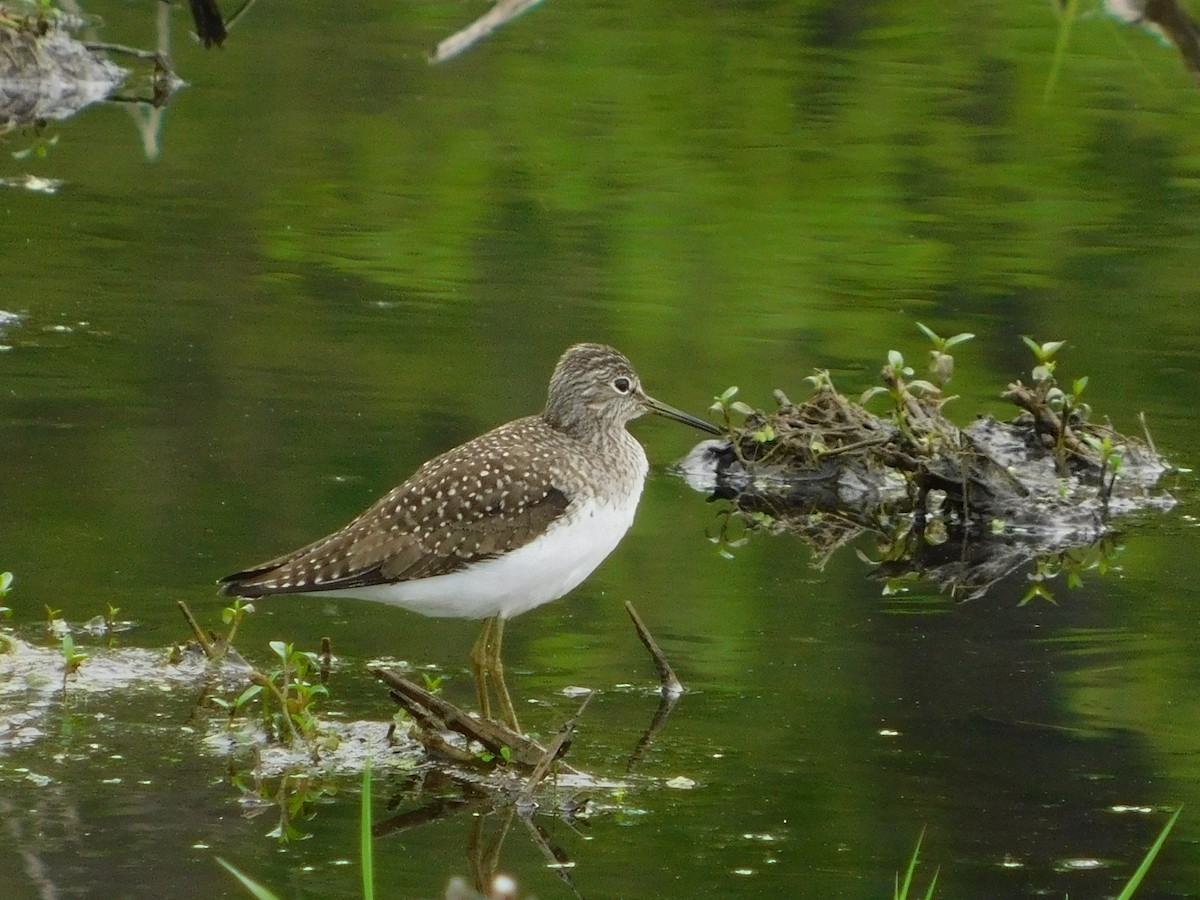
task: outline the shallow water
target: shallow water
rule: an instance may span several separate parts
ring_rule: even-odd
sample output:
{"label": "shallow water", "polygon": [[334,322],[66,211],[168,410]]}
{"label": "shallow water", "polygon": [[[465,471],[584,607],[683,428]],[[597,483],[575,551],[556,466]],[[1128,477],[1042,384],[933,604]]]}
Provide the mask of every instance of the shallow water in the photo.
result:
{"label": "shallow water", "polygon": [[[0,189],[0,310],[0,412],[0,569],[14,572],[13,625],[34,641],[47,604],[77,625],[115,605],[134,626],[116,645],[158,649],[188,637],[176,599],[216,628],[215,578],[334,529],[436,452],[541,404],[553,360],[573,340],[607,340],[629,354],[653,395],[698,414],[731,383],[750,404],[767,405],[776,386],[799,398],[814,366],[852,395],[871,385],[892,348],[920,367],[927,345],[914,323],[978,336],[956,350],[954,417],[1005,412],[998,393],[1033,364],[1018,335],[1065,340],[1061,376],[1090,375],[1086,398],[1131,433],[1144,409],[1160,451],[1187,467],[1200,437],[1195,249],[1200,239],[1200,97],[1174,52],[1095,13],[1077,21],[1055,90],[1042,102],[1058,28],[1050,5],[567,3],[549,0],[449,66],[429,67],[425,52],[482,9],[427,3],[253,8],[220,51],[195,47],[182,16],[170,21],[175,65],[189,84],[163,114],[154,160],[126,107],[98,106],[43,133],[60,137],[44,158],[0,158],[0,178],[61,178],[57,194]],[[548,733],[579,706],[566,687],[597,688],[569,757],[594,773],[619,777],[655,711],[655,674],[621,607],[633,599],[689,689],[619,796],[603,795],[589,826],[535,819],[574,864],[567,871],[582,896],[881,896],[923,833],[919,887],[939,869],[937,897],[1115,895],[1176,806],[1187,807],[1138,897],[1200,895],[1198,625],[1193,477],[1168,479],[1179,506],[1122,523],[1111,570],[1022,606],[1029,580],[1019,571],[978,601],[955,605],[928,587],[888,596],[849,546],[818,570],[800,541],[758,533],[726,559],[713,542],[723,511],[669,470],[698,436],[663,420],[633,423],[654,464],[635,526],[612,557],[571,597],[511,622],[504,653],[526,725]],[[69,695],[37,720],[44,736],[0,756],[0,896],[240,896],[219,855],[288,896],[357,897],[358,779],[335,776],[300,827],[312,837],[280,846],[277,813],[242,802],[235,763],[205,750],[199,684]],[[364,670],[378,656],[433,667],[451,700],[468,701],[467,654],[476,626],[353,602],[294,597],[261,602],[237,645],[266,666],[270,639],[312,648],[327,634],[342,660],[327,709],[344,719],[388,718],[391,706]],[[468,874],[474,827],[494,836],[504,813],[457,802],[461,790],[380,772],[374,785],[377,821],[443,799],[450,813],[376,841],[377,877],[387,896],[437,896],[453,874]],[[506,833],[498,863],[540,898],[572,895],[519,820]],[[101,8],[104,40],[149,45],[158,8],[141,3]],[[27,130],[6,136],[12,151],[34,143]]]}

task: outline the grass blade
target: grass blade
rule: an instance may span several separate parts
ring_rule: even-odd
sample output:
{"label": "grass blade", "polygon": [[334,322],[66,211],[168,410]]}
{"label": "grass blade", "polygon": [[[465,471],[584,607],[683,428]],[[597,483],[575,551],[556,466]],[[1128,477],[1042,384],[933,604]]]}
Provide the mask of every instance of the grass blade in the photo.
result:
{"label": "grass blade", "polygon": [[1078,16],[1078,0],[1067,0],[1065,8],[1061,14],[1059,31],[1051,67],[1044,90],[1043,103],[1048,103],[1052,97],[1061,67],[1065,57],[1071,31]]}
{"label": "grass blade", "polygon": [[932,900],[938,877],[940,873],[940,866],[935,872],[932,881],[931,881],[925,896],[925,900]]}
{"label": "grass blade", "polygon": [[217,862],[235,876],[250,893],[259,900],[281,900],[278,896],[268,889],[249,878],[221,857],[217,857]]}
{"label": "grass blade", "polygon": [[1149,870],[1159,851],[1180,815],[1184,807],[1180,806],[1168,821],[1149,850],[1138,868],[1131,877],[1124,888],[1118,896],[1117,900],[1129,900]]}
{"label": "grass blade", "polygon": [[917,862],[921,845],[924,835],[924,827],[919,836],[901,886],[894,888],[894,896],[895,900],[906,900],[909,889],[911,885]]}
{"label": "grass blade", "polygon": [[371,773],[370,758],[364,763],[361,804],[360,825],[360,840],[363,894],[364,900],[373,900],[373,853],[371,827]]}

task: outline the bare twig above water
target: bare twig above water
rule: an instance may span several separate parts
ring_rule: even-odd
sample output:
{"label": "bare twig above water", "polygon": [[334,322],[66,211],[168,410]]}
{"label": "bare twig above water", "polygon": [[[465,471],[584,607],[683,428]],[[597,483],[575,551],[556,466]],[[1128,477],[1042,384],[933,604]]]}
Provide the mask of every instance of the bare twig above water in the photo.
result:
{"label": "bare twig above water", "polygon": [[589,693],[584,699],[576,714],[563,725],[556,736],[549,744],[542,758],[533,769],[518,800],[518,809],[530,810],[534,805],[533,792],[549,771],[552,764],[565,753],[574,730],[593,695]]}
{"label": "bare twig above water", "polygon": [[212,643],[197,622],[186,603],[182,601],[177,601],[177,605],[193,633],[206,658],[210,660],[216,659],[219,655]]}
{"label": "bare twig above water", "polygon": [[540,0],[500,0],[489,11],[465,28],[447,38],[438,44],[430,59],[431,63],[441,63],[453,58],[470,48],[502,26],[542,1]]}
{"label": "bare twig above water", "polygon": [[627,601],[625,607],[634,624],[640,639],[650,653],[660,677],[662,694],[666,697],[677,697],[684,692],[684,688],[658,645],[631,603]]}

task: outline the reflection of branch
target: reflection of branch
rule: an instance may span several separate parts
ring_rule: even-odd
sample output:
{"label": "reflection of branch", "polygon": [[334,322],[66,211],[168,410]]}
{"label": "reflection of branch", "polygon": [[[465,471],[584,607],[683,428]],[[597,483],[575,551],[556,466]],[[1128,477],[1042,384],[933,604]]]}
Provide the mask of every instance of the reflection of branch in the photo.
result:
{"label": "reflection of branch", "polygon": [[[394,815],[388,819],[374,823],[371,828],[372,836],[378,838],[435,822],[457,813],[466,807],[473,806],[472,802],[462,797],[436,797],[423,806]],[[482,811],[487,811],[483,802],[475,801],[477,819],[483,819]]]}
{"label": "reflection of branch", "polygon": [[530,837],[535,846],[542,852],[547,861],[548,865],[568,887],[577,898],[582,896],[573,881],[570,871],[574,864],[568,855],[551,838],[548,832],[529,815],[521,815],[522,820],[528,829]]}
{"label": "reflection of branch", "polygon": [[542,1],[540,0],[499,0],[492,9],[470,25],[439,43],[431,58],[431,62],[438,63],[446,61],[460,54],[505,24]]}
{"label": "reflection of branch", "polygon": [[159,1],[156,25],[156,51],[133,51],[154,60],[153,95],[151,99],[119,96],[109,97],[110,102],[124,103],[134,121],[142,139],[143,149],[147,159],[153,161],[158,158],[160,151],[159,140],[165,108],[173,95],[184,83],[175,73],[170,57],[170,25],[171,5]]}
{"label": "reflection of branch", "polygon": [[661,697],[659,705],[650,724],[642,736],[631,754],[626,766],[625,775],[632,775],[640,764],[650,746],[652,746],[668,717],[680,699],[681,694],[672,694],[664,692]]}

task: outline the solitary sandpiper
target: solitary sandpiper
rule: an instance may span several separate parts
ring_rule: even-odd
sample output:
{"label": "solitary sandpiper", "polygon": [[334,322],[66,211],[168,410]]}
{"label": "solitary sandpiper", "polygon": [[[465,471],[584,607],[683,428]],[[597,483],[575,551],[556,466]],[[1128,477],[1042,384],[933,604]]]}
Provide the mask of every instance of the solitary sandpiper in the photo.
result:
{"label": "solitary sandpiper", "polygon": [[571,346],[559,360],[551,378],[545,409],[539,414],[511,421],[431,460],[342,529],[290,553],[221,579],[221,592],[248,598],[287,593],[308,593],[368,599],[396,605],[427,615],[487,618],[471,653],[481,715],[490,716],[486,681],[491,677],[504,717],[517,730],[516,714],[504,683],[500,655],[504,623],[510,617],[559,598],[580,584],[613,550],[632,523],[649,465],[643,449],[626,429],[627,422],[649,411],[715,434],[718,428],[647,396],[627,358],[609,346],[588,343]]}

